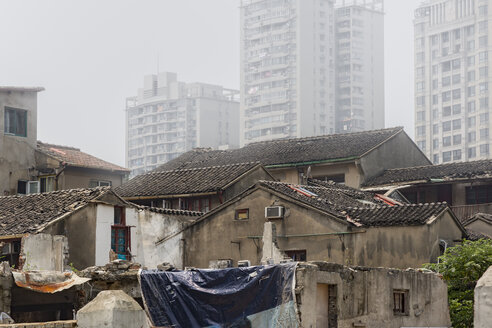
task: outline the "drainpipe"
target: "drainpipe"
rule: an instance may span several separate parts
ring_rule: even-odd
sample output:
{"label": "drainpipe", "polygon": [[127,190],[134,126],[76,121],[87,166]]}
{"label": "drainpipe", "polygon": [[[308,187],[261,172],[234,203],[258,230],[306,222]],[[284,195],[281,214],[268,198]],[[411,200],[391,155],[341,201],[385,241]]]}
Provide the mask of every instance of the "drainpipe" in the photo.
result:
{"label": "drainpipe", "polygon": [[59,177],[64,171],[66,167],[66,163],[62,162],[61,165],[61,170],[56,174],[55,178],[55,182],[56,190],[59,190],[59,182],[58,184]]}
{"label": "drainpipe", "polygon": [[185,239],[181,239],[180,242],[181,242],[182,256],[182,268],[180,269],[184,270],[185,266],[185,255],[186,241]]}

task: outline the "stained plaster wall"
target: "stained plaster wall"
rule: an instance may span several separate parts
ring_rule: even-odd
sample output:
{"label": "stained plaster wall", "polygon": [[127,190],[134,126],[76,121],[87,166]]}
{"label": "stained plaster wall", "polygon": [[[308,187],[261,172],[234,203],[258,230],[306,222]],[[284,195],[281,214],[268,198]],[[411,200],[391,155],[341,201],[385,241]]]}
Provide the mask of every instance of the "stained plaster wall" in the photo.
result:
{"label": "stained plaster wall", "polygon": [[263,167],[259,167],[254,170],[241,177],[240,179],[231,185],[225,190],[224,195],[224,202],[228,200],[233,198],[239,194],[252,186],[256,183],[261,180],[265,180],[270,181],[274,179],[272,177]]}
{"label": "stained plaster wall", "polygon": [[491,238],[492,238],[492,224],[481,220],[476,220],[465,227],[472,230],[488,236]]}
{"label": "stained plaster wall", "polygon": [[21,256],[23,264],[22,269],[27,270],[37,270],[60,271],[64,271],[67,264],[69,251],[68,246],[68,241],[65,236],[57,235],[53,235],[40,233],[26,236],[22,238]]}
{"label": "stained plaster wall", "polygon": [[179,232],[190,219],[188,216],[172,216],[165,214],[157,213],[145,210],[138,212],[138,225],[136,229],[137,241],[137,251],[136,262],[140,263],[150,269],[155,269],[160,264],[165,262],[170,263],[177,268],[184,269],[183,262],[183,237],[181,232],[162,243],[156,245],[156,242],[164,238]]}
{"label": "stained plaster wall", "polygon": [[[263,226],[266,221],[264,215],[264,207],[274,205],[285,206],[285,219],[272,221],[276,226],[278,248],[283,251],[306,250],[308,261],[318,260],[350,265],[384,266],[400,268],[417,267],[435,260],[439,254],[439,240],[444,239],[451,245],[462,238],[461,230],[447,213],[429,225],[415,226],[349,229],[347,225],[314,209],[304,207],[263,190],[259,189],[211,215],[201,222],[186,230],[183,235],[186,240],[186,255],[185,266],[208,267],[209,261],[221,259],[232,259],[236,265],[238,260],[250,260],[253,265],[260,264],[263,230]],[[239,221],[234,219],[235,209],[249,209],[249,220]],[[314,236],[314,234],[328,233],[334,235]],[[283,238],[287,235],[308,235]]]}
{"label": "stained plaster wall", "polygon": [[[31,174],[28,170],[35,167],[35,160],[34,151],[36,147],[37,133],[37,92],[6,91],[0,91],[0,195],[11,194],[16,194],[17,190],[17,180],[31,180]],[[27,110],[27,137],[7,135],[4,132],[4,115],[5,107],[10,107],[20,109]]]}
{"label": "stained plaster wall", "polygon": [[[302,328],[317,327],[317,309],[324,307],[317,307],[317,296],[318,284],[336,285],[337,298],[338,328],[364,327],[369,328],[430,327],[447,327],[451,325],[449,315],[446,284],[437,274],[420,272],[413,270],[402,271],[398,270],[355,267],[351,268],[329,263],[314,263],[310,264],[300,264],[296,272],[296,298]],[[408,290],[408,315],[394,315],[393,310],[393,292],[395,290]]]}

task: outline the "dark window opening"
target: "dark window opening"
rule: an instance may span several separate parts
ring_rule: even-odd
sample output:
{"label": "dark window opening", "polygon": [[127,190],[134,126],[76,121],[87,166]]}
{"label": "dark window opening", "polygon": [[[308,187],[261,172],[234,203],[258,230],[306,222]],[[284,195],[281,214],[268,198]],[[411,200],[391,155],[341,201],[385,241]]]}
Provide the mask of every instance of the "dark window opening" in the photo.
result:
{"label": "dark window opening", "polygon": [[337,175],[323,176],[319,177],[315,177],[315,179],[327,182],[330,181],[332,181],[339,184],[345,184],[345,174],[339,174]]}
{"label": "dark window opening", "polygon": [[426,195],[425,191],[413,191],[409,192],[403,192],[404,195],[409,202],[413,204],[426,203]]}
{"label": "dark window opening", "polygon": [[477,204],[492,203],[492,185],[488,186],[479,186],[467,187],[466,190],[466,202],[468,205]]}
{"label": "dark window opening", "polygon": [[18,181],[17,190],[17,194],[26,194],[27,192],[27,181],[21,180]]}
{"label": "dark window opening", "polygon": [[244,220],[248,220],[249,218],[249,209],[237,209],[235,212],[235,220],[240,220],[238,221]]}
{"label": "dark window opening", "polygon": [[21,241],[19,238],[18,240],[14,240],[4,241],[0,243],[1,249],[1,253],[0,257],[1,261],[7,261],[9,262],[9,266],[13,267],[18,270],[19,261],[19,257],[21,245]]}
{"label": "dark window opening", "polygon": [[305,262],[307,259],[307,255],[306,250],[292,250],[290,251],[285,251],[286,255],[294,261],[299,262]]}
{"label": "dark window opening", "polygon": [[393,290],[393,311],[394,315],[405,315],[405,316],[409,315],[408,310],[408,290]]}
{"label": "dark window opening", "polygon": [[24,137],[27,137],[27,111],[25,110],[7,107],[5,107],[4,116],[4,133],[6,134]]}

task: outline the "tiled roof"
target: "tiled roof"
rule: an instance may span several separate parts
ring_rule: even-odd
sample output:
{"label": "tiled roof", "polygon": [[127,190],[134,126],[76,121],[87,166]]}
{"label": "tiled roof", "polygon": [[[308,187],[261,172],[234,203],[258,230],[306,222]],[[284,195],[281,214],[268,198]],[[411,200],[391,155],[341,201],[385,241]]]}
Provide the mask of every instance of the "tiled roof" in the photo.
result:
{"label": "tiled roof", "polygon": [[65,214],[73,212],[76,209],[86,205],[90,202],[96,200],[110,190],[108,186],[90,189],[78,189],[64,190],[46,193],[34,194],[18,196],[8,196],[0,197],[0,235],[11,235],[29,233],[34,232],[44,225]]}
{"label": "tiled roof", "polygon": [[[374,194],[357,190],[346,186],[342,186],[337,184],[321,186],[299,186],[281,182],[264,181],[260,181],[259,184],[272,190],[283,194],[289,197],[330,214],[341,219],[346,220],[348,224],[360,227],[395,226],[405,226],[422,225],[428,222],[430,218],[443,212],[449,206],[445,203],[423,204],[401,205],[389,206],[374,199]],[[309,193],[316,194],[309,197]],[[308,196],[303,192],[308,191]]]}
{"label": "tiled roof", "polygon": [[37,150],[60,161],[72,166],[87,168],[99,169],[120,172],[126,173],[130,172],[130,170],[103,160],[83,152],[80,149],[71,147],[49,144],[38,141]]}
{"label": "tiled roof", "polygon": [[193,211],[174,209],[161,208],[157,207],[153,207],[138,205],[134,205],[140,209],[141,209],[157,213],[163,214],[180,216],[197,217],[201,216],[204,214],[203,212]]}
{"label": "tiled roof", "polygon": [[286,165],[324,161],[340,161],[358,158],[395,135],[403,131],[401,127],[394,128],[346,134],[338,134],[315,137],[292,139],[287,139],[253,143],[239,149],[227,150],[194,149],[170,161],[156,169],[162,171],[190,168],[205,167],[247,162],[257,161],[266,166]]}
{"label": "tiled roof", "polygon": [[461,220],[461,223],[464,225],[462,226],[466,226],[476,220],[482,220],[492,225],[492,214],[482,213],[477,213],[472,216],[468,218]]}
{"label": "tiled roof", "polygon": [[228,165],[209,167],[178,170],[166,171],[159,171],[155,170],[148,173],[137,176],[129,181],[114,189],[121,197],[135,197],[154,196],[175,195],[212,192],[221,190],[230,183],[243,174],[260,165],[259,163],[241,163]]}
{"label": "tiled roof", "polygon": [[429,181],[434,180],[451,181],[459,179],[463,179],[492,178],[492,160],[479,160],[481,161],[476,161],[457,163],[424,166],[394,169],[390,169],[385,171],[380,175],[372,179],[366,183],[366,186],[381,186],[386,185],[408,183],[420,181]]}
{"label": "tiled roof", "polygon": [[[266,181],[260,181],[260,185],[299,201],[340,218],[346,218],[341,212],[348,207],[367,206],[371,205],[375,206],[381,204],[374,199],[374,195],[367,192],[361,192],[355,189],[337,184],[322,186],[315,186],[311,185],[305,186],[300,186],[282,182]],[[316,195],[311,197],[304,194],[303,189]]]}
{"label": "tiled roof", "polygon": [[448,208],[447,203],[431,203],[429,204],[416,204],[406,205],[384,206],[369,207],[347,208],[344,212],[351,220],[363,226],[370,227],[399,226],[405,226],[424,225],[433,217],[438,215]]}
{"label": "tiled roof", "polygon": [[479,232],[466,228],[466,231],[468,240],[475,241],[479,240],[480,239],[491,239],[490,237]]}

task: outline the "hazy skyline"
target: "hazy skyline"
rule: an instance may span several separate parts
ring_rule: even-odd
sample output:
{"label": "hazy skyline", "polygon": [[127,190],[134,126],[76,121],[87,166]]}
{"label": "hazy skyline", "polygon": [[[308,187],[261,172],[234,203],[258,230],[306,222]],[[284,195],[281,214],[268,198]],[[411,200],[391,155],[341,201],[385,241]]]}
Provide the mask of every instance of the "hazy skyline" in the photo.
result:
{"label": "hazy skyline", "polygon": [[[229,88],[239,88],[239,0],[152,0],[138,1],[121,0],[89,1],[37,0],[0,1],[0,26],[3,44],[0,54],[0,85],[43,86],[47,90],[39,94],[38,111],[38,139],[47,142],[77,147],[88,153],[124,166],[125,150],[125,98],[136,94],[143,81],[144,75],[155,73],[159,70],[177,72],[183,81],[219,84]],[[385,35],[386,127],[403,125],[407,133],[413,137],[413,11],[421,1],[386,0]]]}

